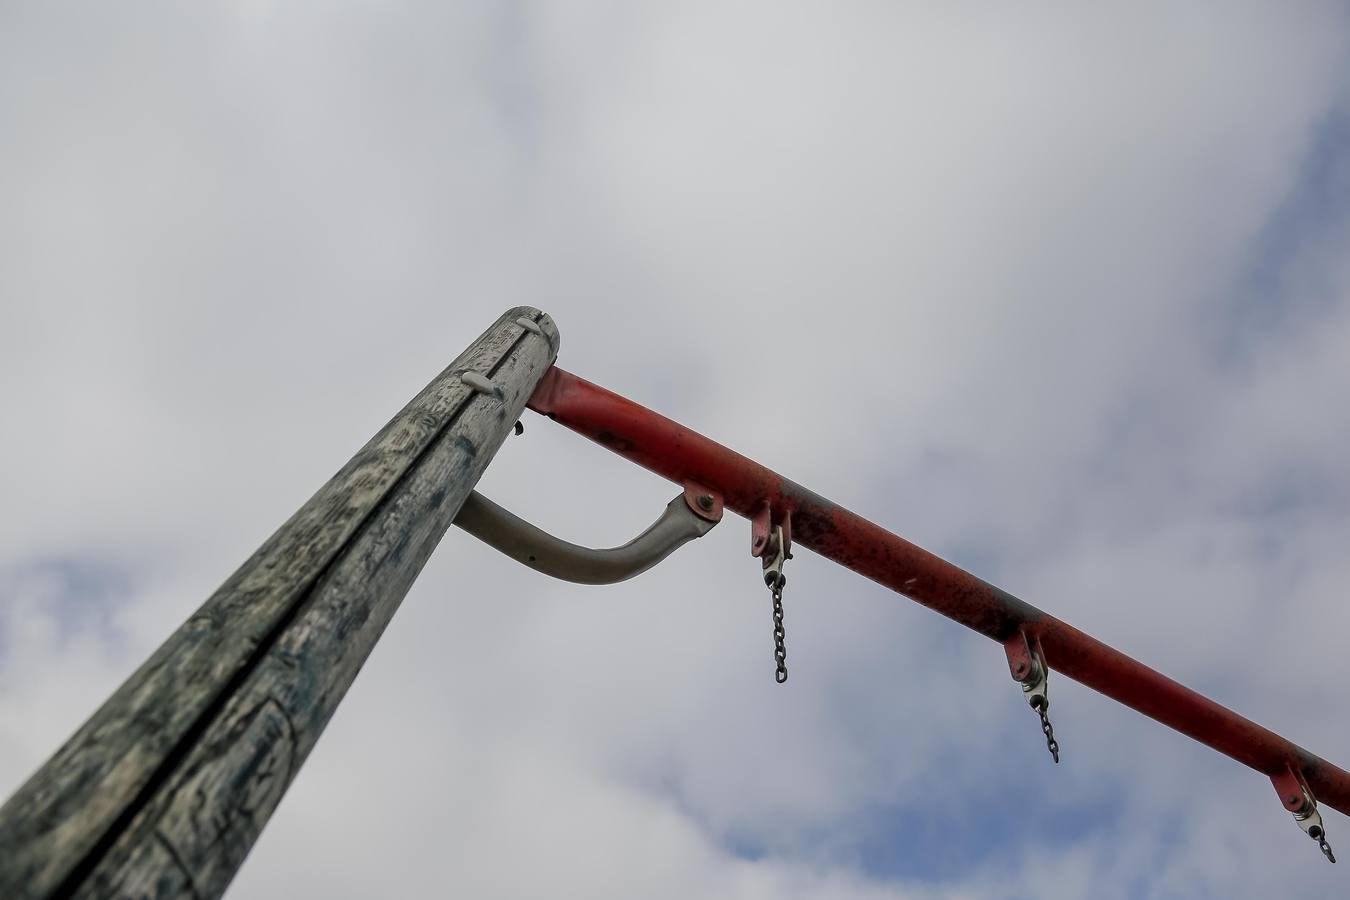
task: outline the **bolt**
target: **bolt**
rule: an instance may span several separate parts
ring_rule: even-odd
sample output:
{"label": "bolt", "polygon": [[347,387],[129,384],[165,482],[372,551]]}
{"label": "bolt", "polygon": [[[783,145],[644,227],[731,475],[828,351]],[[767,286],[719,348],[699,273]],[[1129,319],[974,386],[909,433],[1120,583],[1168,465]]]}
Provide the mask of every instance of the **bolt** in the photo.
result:
{"label": "bolt", "polygon": [[714,499],[711,495],[705,494],[697,497],[697,505],[706,512],[708,512],[712,510],[714,506]]}

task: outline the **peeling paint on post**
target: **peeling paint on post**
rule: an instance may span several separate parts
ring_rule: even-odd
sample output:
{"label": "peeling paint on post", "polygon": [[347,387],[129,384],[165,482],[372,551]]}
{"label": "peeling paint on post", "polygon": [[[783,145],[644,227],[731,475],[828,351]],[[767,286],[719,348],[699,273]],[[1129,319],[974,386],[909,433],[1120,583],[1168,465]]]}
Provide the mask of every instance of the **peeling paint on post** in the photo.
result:
{"label": "peeling paint on post", "polygon": [[[215,898],[226,888],[416,577],[556,357],[559,336],[549,316],[523,306],[507,312],[416,397],[192,615],[0,810],[0,896],[10,900],[68,897]],[[486,393],[472,387],[486,378],[495,389]]]}

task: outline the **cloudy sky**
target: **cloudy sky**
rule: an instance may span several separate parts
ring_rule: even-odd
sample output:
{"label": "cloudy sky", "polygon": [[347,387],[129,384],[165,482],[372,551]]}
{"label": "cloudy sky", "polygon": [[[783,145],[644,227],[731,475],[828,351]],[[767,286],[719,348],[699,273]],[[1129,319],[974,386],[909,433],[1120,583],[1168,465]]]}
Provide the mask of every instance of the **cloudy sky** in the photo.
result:
{"label": "cloudy sky", "polygon": [[[12,791],[182,619],[406,401],[505,309],[523,303],[549,311],[562,333],[561,365],[675,417],[983,576],[1342,765],[1349,762],[1350,413],[1350,15],[1341,4],[1120,4],[1115,12],[948,3],[941,12],[883,3],[251,3],[227,5],[0,3],[0,619],[0,795]],[[769,606],[742,520],[731,518],[658,569],[617,587],[554,584],[452,530],[430,562],[232,887],[230,897],[1149,898],[1343,896],[1350,873],[1327,864],[1281,808],[1266,779],[1063,678],[1051,683],[1063,764],[1055,767],[996,645],[807,552],[791,562],[786,600],[790,682],[773,684]],[[617,544],[647,524],[677,489],[532,414],[480,482],[488,496],[574,541]],[[1328,811],[1331,845],[1350,858],[1350,820]]]}

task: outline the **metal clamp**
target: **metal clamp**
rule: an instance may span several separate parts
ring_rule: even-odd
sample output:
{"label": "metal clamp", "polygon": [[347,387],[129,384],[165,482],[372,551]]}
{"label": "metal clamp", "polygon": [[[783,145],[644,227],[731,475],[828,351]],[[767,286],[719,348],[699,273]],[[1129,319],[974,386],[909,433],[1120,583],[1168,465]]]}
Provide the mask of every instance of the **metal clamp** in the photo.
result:
{"label": "metal clamp", "polygon": [[684,544],[707,533],[721,520],[723,508],[720,496],[697,485],[690,485],[683,494],[671,501],[656,522],[628,543],[611,549],[591,549],[564,541],[523,520],[476,492],[470,492],[453,523],[508,556],[544,574],[563,580],[585,584],[610,584],[628,579],[654,566]]}
{"label": "metal clamp", "polygon": [[1059,764],[1059,747],[1048,717],[1048,669],[1038,637],[1029,637],[1020,627],[1016,634],[1003,644],[1013,679],[1019,682],[1029,706],[1038,714],[1049,751],[1055,764]]}
{"label": "metal clamp", "polygon": [[762,557],[763,576],[766,584],[771,589],[786,583],[786,578],[782,573],[785,561],[789,557],[785,547],[784,531],[782,525],[776,525],[773,530],[767,547]]}
{"label": "metal clamp", "polygon": [[1318,843],[1319,848],[1328,861],[1334,864],[1336,859],[1326,839],[1325,828],[1314,798],[1301,774],[1291,767],[1286,767],[1283,771],[1271,776],[1272,783],[1284,806],[1290,812],[1301,829]]}
{"label": "metal clamp", "polygon": [[771,509],[767,505],[751,519],[752,546],[751,555],[761,559],[765,582],[771,589],[780,582],[786,583],[782,572],[785,561],[792,558],[791,549],[791,512],[784,512],[781,523],[771,524]]}

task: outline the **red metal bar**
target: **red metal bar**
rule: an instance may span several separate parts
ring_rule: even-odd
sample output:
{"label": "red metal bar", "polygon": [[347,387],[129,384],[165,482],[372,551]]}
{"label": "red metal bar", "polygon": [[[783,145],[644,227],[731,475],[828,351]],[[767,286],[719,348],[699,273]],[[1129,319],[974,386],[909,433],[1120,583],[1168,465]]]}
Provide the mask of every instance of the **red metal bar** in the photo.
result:
{"label": "red metal bar", "polygon": [[733,451],[642,406],[555,367],[540,382],[528,406],[675,483],[698,482],[722,494],[727,508],[750,519],[769,505],[775,522],[790,514],[794,541],[1003,644],[1020,629],[1040,647],[1046,665],[1270,777],[1290,769],[1299,774],[1317,800],[1350,816],[1350,773],[1328,762],[1044,612]]}

